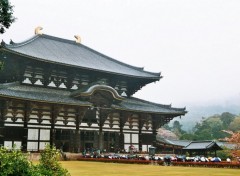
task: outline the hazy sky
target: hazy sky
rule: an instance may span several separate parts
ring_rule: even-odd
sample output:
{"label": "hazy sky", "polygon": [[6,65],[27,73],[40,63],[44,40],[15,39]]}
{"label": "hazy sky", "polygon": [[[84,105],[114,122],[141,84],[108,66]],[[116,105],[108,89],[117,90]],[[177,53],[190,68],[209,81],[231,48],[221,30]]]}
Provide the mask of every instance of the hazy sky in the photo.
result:
{"label": "hazy sky", "polygon": [[164,78],[157,82],[146,86],[133,96],[160,103],[169,104],[179,107],[208,104],[224,104],[232,99],[240,103],[240,0],[66,0],[11,0],[12,5],[14,5],[14,14],[18,19],[1,38],[8,43],[10,38],[15,42],[20,42],[33,36],[35,27],[41,25],[44,29],[42,33],[72,40],[75,40],[74,35],[79,34],[82,39],[82,44],[86,45],[96,50],[121,61],[135,66],[144,67],[146,71],[161,72]]}

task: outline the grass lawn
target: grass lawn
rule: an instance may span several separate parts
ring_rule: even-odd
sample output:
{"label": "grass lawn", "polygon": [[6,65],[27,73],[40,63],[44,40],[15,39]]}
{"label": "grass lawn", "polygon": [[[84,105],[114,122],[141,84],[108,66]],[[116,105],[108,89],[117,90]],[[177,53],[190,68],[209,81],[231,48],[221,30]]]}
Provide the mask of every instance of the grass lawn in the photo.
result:
{"label": "grass lawn", "polygon": [[198,167],[200,168],[187,167],[165,166],[148,165],[132,164],[124,164],[108,163],[96,162],[76,161],[61,161],[62,166],[68,170],[72,176],[158,176],[162,175],[167,176],[240,176],[240,169],[215,168],[204,168]]}

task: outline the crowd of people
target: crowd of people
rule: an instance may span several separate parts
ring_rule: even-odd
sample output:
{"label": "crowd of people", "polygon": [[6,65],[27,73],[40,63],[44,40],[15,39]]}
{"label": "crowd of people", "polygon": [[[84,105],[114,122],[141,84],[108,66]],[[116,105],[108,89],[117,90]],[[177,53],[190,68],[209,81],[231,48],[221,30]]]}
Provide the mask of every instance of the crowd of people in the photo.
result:
{"label": "crowd of people", "polygon": [[[199,156],[189,157],[185,155],[151,155],[147,154],[123,153],[107,153],[101,152],[98,150],[91,152],[83,153],[83,157],[88,158],[97,158],[116,159],[127,159],[144,160],[163,161],[167,163],[176,162],[220,162],[222,161],[221,158],[217,157],[209,157]],[[230,162],[232,161],[228,158],[227,158],[226,162]]]}

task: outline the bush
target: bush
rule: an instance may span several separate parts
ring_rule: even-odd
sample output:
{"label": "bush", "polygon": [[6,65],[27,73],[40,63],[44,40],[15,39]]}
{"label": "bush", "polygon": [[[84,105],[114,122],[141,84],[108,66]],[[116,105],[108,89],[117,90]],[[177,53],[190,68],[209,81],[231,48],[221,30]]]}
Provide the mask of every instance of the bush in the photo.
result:
{"label": "bush", "polygon": [[0,176],[30,176],[34,175],[34,167],[31,162],[30,163],[27,159],[27,155],[23,154],[20,150],[15,149],[15,147],[11,150],[7,150],[6,148],[2,147],[0,149]]}
{"label": "bush", "polygon": [[37,165],[36,169],[41,175],[54,176],[65,176],[70,175],[66,169],[62,168],[62,167],[58,162],[58,161],[60,157],[60,152],[54,147],[49,146],[51,145],[46,145],[45,148],[46,149],[42,151],[40,155],[40,161],[39,165]]}
{"label": "bush", "polygon": [[60,164],[59,165],[58,160],[60,156],[60,152],[54,147],[50,147],[50,145],[46,145],[46,147],[44,151],[42,151],[39,163],[38,165],[33,165],[32,162],[28,161],[27,156],[28,155],[23,153],[19,150],[15,149],[15,147],[11,150],[9,150],[3,147],[0,147],[0,176],[68,176],[70,175],[66,169],[62,168]]}
{"label": "bush", "polygon": [[217,156],[221,158],[222,160],[226,160],[228,158],[232,159],[232,155],[231,150],[225,147],[223,147],[223,150],[221,150],[217,151]]}

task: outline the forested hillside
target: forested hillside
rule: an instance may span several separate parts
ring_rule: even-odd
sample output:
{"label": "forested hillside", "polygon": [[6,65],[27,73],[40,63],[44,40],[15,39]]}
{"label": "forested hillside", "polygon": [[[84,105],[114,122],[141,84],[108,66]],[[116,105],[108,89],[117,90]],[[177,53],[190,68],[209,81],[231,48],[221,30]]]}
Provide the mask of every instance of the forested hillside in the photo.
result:
{"label": "forested hillside", "polygon": [[216,140],[224,138],[229,136],[229,135],[221,130],[227,130],[235,132],[240,131],[240,115],[236,115],[226,112],[223,113],[219,115],[217,115],[209,116],[211,117],[202,118],[200,122],[197,122],[191,131],[186,132],[186,131],[182,129],[182,126],[179,121],[174,121],[172,125],[171,126],[165,125],[164,128],[170,130],[175,133],[178,137],[179,139],[186,140]]}

